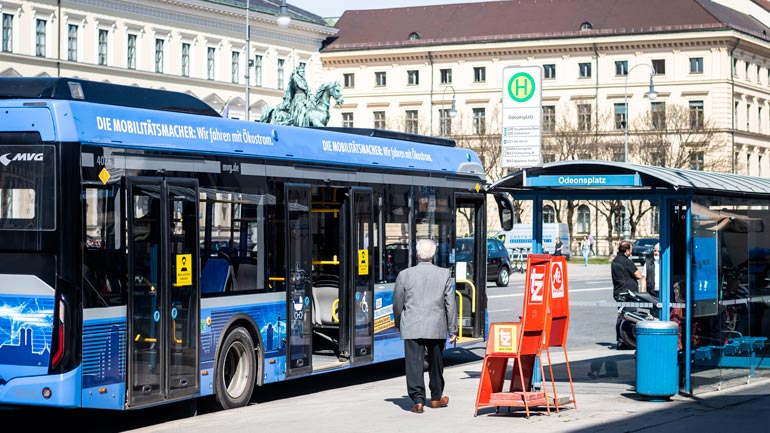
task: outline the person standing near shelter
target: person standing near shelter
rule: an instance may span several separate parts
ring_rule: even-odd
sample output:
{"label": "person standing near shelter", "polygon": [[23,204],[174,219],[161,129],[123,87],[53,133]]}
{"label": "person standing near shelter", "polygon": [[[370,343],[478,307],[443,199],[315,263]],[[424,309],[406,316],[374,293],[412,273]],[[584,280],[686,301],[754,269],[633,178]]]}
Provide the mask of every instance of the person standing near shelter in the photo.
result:
{"label": "person standing near shelter", "polygon": [[561,239],[557,236],[555,240],[554,252],[553,255],[556,256],[561,256],[563,253],[562,248],[563,250],[563,245]]}
{"label": "person standing near shelter", "polygon": [[588,238],[589,245],[591,254],[596,255],[595,251],[594,250],[594,240],[593,235],[589,233]]}
{"label": "person standing near shelter", "polygon": [[408,394],[414,403],[411,412],[423,414],[425,403],[424,361],[427,353],[431,407],[435,408],[446,407],[450,397],[443,395],[445,383],[443,375],[443,351],[449,335],[449,343],[454,343],[456,339],[458,323],[453,283],[450,270],[433,265],[432,261],[436,251],[436,243],[429,239],[420,239],[416,245],[418,265],[400,271],[396,279],[393,295],[393,307],[395,326],[404,341],[406,380]]}
{"label": "person standing near shelter", "polygon": [[651,257],[646,258],[645,265],[642,269],[641,274],[642,276],[641,291],[645,291],[656,298],[659,297],[660,265],[660,246],[658,242],[653,248],[653,253]]}
{"label": "person standing near shelter", "polygon": [[[641,273],[630,257],[632,250],[632,242],[625,240],[620,242],[616,255],[611,264],[611,272],[613,284],[613,297],[618,302],[623,302],[630,301],[630,294],[636,294],[639,290],[639,281],[642,277]],[[616,333],[617,349],[624,349],[625,345],[622,340],[620,334],[621,317],[619,315],[616,322]]]}
{"label": "person standing near shelter", "polygon": [[581,242],[581,246],[580,244],[582,254],[584,259],[584,266],[586,266],[586,268],[588,264],[588,260],[590,253],[590,246],[589,242],[588,237],[586,234]]}

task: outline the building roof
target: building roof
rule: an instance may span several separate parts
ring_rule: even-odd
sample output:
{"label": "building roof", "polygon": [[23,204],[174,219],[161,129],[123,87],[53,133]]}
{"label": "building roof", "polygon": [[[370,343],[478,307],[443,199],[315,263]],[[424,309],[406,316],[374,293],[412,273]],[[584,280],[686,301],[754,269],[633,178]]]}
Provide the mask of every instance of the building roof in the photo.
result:
{"label": "building roof", "polygon": [[769,41],[770,29],[753,17],[707,0],[511,0],[412,7],[345,11],[337,23],[338,33],[322,51],[339,51],[508,41],[583,37],[611,36],[615,35],[734,29]]}
{"label": "building roof", "polygon": [[[307,11],[291,5],[287,3],[287,12],[292,19],[322,26],[329,26],[324,18]],[[280,10],[280,0],[249,0],[249,10],[252,11],[277,16]],[[206,1],[238,7],[246,9],[246,0],[206,0]]]}
{"label": "building roof", "polygon": [[713,193],[721,195],[742,196],[770,196],[770,179],[726,173],[720,173],[692,170],[604,161],[584,160],[569,160],[556,162],[526,169],[526,176],[523,170],[511,174],[491,184],[487,189],[494,190],[527,189],[524,183],[526,177],[550,175],[605,175],[638,174],[643,188],[664,188],[700,194],[708,194]]}

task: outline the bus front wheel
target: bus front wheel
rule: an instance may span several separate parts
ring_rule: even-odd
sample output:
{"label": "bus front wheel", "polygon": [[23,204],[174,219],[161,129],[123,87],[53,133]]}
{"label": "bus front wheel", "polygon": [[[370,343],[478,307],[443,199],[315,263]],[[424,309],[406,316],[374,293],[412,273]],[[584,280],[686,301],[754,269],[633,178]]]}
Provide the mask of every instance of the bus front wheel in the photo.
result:
{"label": "bus front wheel", "polygon": [[256,375],[255,348],[251,336],[247,330],[241,326],[232,330],[227,336],[223,344],[217,361],[216,374],[214,384],[217,404],[223,409],[229,409],[246,406],[249,402],[255,385]]}

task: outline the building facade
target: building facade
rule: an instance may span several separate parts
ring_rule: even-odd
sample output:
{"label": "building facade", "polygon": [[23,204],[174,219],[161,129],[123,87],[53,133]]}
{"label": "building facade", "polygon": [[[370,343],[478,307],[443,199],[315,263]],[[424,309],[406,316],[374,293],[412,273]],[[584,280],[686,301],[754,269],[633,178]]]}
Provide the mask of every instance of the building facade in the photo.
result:
{"label": "building facade", "polygon": [[[373,10],[346,11],[337,22],[338,32],[320,52],[327,77],[344,83],[345,105],[334,113],[330,125],[395,129],[451,137],[481,153],[493,181],[509,172],[499,167],[503,70],[510,66],[539,65],[543,72],[543,162],[570,159],[599,159],[763,176],[770,176],[770,27],[770,2],[755,0],[608,1],[568,0],[556,2],[488,2]],[[546,209],[543,216],[570,224],[575,240],[585,233],[620,231],[620,227],[610,229],[594,204],[578,203],[571,213],[566,206]],[[640,213],[641,208],[628,216],[634,220],[634,237],[657,235],[655,212]],[[612,243],[608,239],[599,250],[610,253]],[[656,98],[648,98],[652,81]]]}
{"label": "building facade", "polygon": [[[289,74],[300,63],[306,63],[308,84],[318,84],[322,81],[319,49],[326,38],[337,32],[321,18],[299,8],[289,7],[290,25],[284,29],[276,24],[280,4],[276,1],[250,0],[247,15],[246,0],[50,0],[28,1],[4,0],[0,2],[0,75],[71,77],[185,92],[200,98],[217,110],[235,118],[246,119],[245,107],[248,93],[249,119],[258,119],[264,106],[280,103]],[[250,33],[245,32],[248,15]]]}

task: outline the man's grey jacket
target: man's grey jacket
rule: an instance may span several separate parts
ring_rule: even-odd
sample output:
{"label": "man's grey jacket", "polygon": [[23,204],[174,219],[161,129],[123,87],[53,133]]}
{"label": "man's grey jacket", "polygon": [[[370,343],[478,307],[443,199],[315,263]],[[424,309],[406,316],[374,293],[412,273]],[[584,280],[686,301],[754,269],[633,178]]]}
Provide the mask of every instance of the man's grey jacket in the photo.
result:
{"label": "man's grey jacket", "polygon": [[398,274],[395,284],[393,296],[393,306],[395,325],[399,331],[402,339],[442,339],[447,338],[448,334],[457,334],[458,322],[453,280],[449,269],[442,268],[427,262],[420,262],[415,266],[403,270]]}

